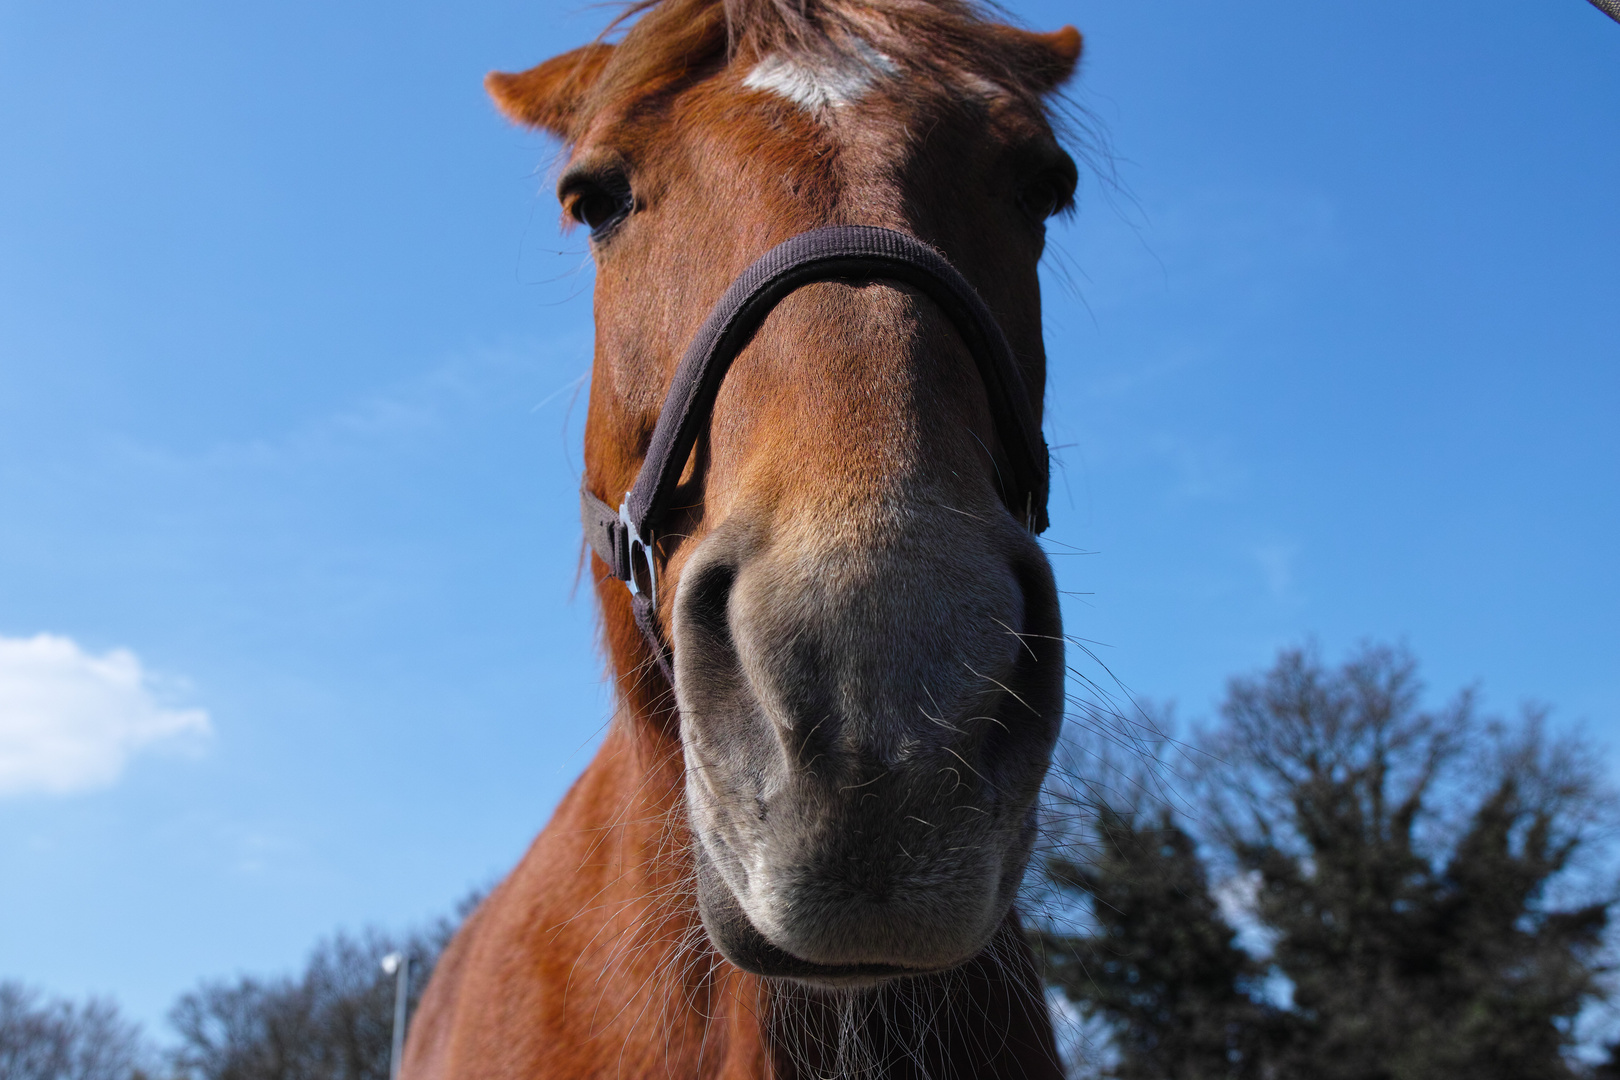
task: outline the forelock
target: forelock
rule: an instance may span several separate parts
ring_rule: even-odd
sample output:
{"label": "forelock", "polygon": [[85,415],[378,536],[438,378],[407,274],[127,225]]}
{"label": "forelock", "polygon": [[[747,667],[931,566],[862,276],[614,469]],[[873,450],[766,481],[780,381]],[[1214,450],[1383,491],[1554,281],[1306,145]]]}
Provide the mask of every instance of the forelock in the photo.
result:
{"label": "forelock", "polygon": [[1031,77],[1030,56],[971,0],[637,0],[625,8],[608,32],[624,31],[618,49],[594,96],[602,103],[661,91],[717,71],[735,60],[751,70],[763,62],[814,67],[836,66],[876,54],[907,72],[913,82],[977,88],[992,87],[1023,98],[1040,108],[1040,93]]}

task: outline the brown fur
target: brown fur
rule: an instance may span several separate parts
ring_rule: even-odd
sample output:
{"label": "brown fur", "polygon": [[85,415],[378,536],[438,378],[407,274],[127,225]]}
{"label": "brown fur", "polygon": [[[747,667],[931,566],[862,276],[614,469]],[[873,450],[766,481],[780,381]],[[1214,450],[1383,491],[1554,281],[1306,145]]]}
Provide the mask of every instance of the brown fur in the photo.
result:
{"label": "brown fur", "polygon": [[[586,472],[593,491],[613,501],[632,483],[680,349],[733,275],[776,242],[823,223],[855,222],[907,229],[945,252],[979,289],[1009,334],[1038,414],[1045,369],[1035,268],[1042,241],[1007,193],[1060,158],[1040,100],[1070,74],[1081,47],[1072,27],[1045,36],[999,25],[954,0],[653,0],[630,9],[622,42],[589,44],[518,75],[491,74],[487,88],[509,117],[556,133],[574,148],[568,169],[627,168],[634,173],[638,223],[597,248],[597,351],[586,439]],[[631,616],[626,590],[592,559],[605,641],[621,704],[601,749],[513,873],[487,899],[447,949],[410,1032],[405,1080],[528,1080],[545,1077],[1061,1076],[1039,980],[1010,911],[985,950],[955,970],[842,993],[801,987],[740,971],[711,947],[695,903],[680,712]],[[686,569],[722,531],[778,548],[796,536],[817,550],[837,550],[851,577],[899,563],[913,536],[960,536],[919,581],[952,580],[951,603],[1002,604],[970,558],[1010,559],[1033,597],[1051,590],[1044,559],[1008,525],[994,487],[997,445],[972,362],[943,319],[907,289],[826,284],[804,288],[781,305],[733,369],[688,471],[689,511],[665,540],[659,619],[681,648],[674,600]],[[906,68],[859,107],[822,117],[740,85],[745,72],[768,54],[817,58],[854,36]],[[926,597],[907,601],[907,620],[963,618]],[[983,689],[961,677],[968,700]]]}

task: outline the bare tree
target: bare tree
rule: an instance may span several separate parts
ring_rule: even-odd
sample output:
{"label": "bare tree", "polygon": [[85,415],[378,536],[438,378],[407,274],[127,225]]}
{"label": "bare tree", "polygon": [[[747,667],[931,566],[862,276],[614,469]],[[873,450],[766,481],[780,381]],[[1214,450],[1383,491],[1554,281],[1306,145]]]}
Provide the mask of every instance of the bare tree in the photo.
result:
{"label": "bare tree", "polygon": [[1602,947],[1614,890],[1581,871],[1598,869],[1615,808],[1590,745],[1547,735],[1543,711],[1529,708],[1517,722],[1482,720],[1469,690],[1439,709],[1425,709],[1415,663],[1403,650],[1368,646],[1335,670],[1306,650],[1287,650],[1262,677],[1232,679],[1221,725],[1204,740],[1219,765],[1207,771],[1211,840],[1240,868],[1258,876],[1256,914],[1275,934],[1273,960],[1291,981],[1297,1026],[1291,1046],[1276,1055],[1288,1072],[1326,1080],[1416,1076],[1514,1080],[1572,1077],[1573,1022],[1584,1006],[1603,997],[1609,966]]}
{"label": "bare tree", "polygon": [[[1285,650],[1270,671],[1231,681],[1219,722],[1201,735],[1197,754],[1176,754],[1169,743],[1116,749],[1092,731],[1080,768],[1058,769],[1054,794],[1079,842],[1046,846],[1044,882],[1077,912],[1068,924],[1033,925],[1050,980],[1083,1016],[1107,1020],[1116,1058],[1100,1074],[1125,1080],[1237,1080],[1247,1077],[1314,1080],[1553,1080],[1620,1075],[1620,1049],[1594,1070],[1572,1055],[1581,1010],[1610,997],[1613,967],[1604,937],[1618,897],[1610,876],[1615,805],[1594,746],[1547,733],[1544,710],[1528,709],[1515,721],[1482,719],[1471,691],[1428,709],[1413,659],[1402,650],[1368,645],[1339,667],[1328,667],[1310,650]],[[1159,777],[1173,771],[1191,803],[1162,798]]]}
{"label": "bare tree", "polygon": [[0,1078],[7,1080],[139,1080],[143,1075],[140,1066],[148,1053],[137,1024],[124,1020],[112,1001],[92,998],[80,1005],[63,999],[43,999],[41,994],[16,982],[0,982]]}
{"label": "bare tree", "polygon": [[478,894],[461,903],[455,919],[443,919],[425,931],[398,937],[372,930],[357,936],[340,933],[319,943],[300,976],[263,979],[248,977],[207,983],[180,998],[169,1017],[182,1042],[172,1056],[177,1073],[188,1080],[388,1080],[395,981],[381,970],[381,959],[390,952],[409,953],[415,960],[410,1006],[412,1011],[439,955],[462,918],[477,904]]}

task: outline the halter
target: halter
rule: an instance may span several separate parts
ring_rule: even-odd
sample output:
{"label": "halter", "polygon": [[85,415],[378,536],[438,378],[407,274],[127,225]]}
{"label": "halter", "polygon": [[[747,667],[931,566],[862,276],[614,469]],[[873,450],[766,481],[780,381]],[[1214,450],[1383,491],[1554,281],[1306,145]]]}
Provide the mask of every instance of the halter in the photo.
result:
{"label": "halter", "polygon": [[668,391],[637,479],[616,509],[582,486],[581,507],[585,538],[613,576],[627,583],[636,620],[673,687],[669,653],[655,618],[658,573],[654,542],[695,442],[708,423],[725,374],[769,313],[792,292],[812,282],[894,280],[919,288],[949,317],[976,360],[1008,471],[996,470],[1000,493],[1007,508],[1035,534],[1047,528],[1048,452],[1010,345],[995,318],[969,282],[937,252],[909,234],[869,226],[833,226],[803,232],[772,249],[744,270],[724,292],[687,348]]}

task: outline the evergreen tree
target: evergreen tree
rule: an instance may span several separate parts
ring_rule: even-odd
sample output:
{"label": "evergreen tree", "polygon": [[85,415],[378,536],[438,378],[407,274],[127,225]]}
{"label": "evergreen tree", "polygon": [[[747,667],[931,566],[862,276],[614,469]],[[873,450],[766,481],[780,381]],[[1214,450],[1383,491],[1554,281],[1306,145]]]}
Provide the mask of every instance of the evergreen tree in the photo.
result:
{"label": "evergreen tree", "polygon": [[1058,887],[1091,899],[1093,932],[1081,935],[1044,928],[1034,931],[1036,946],[1045,962],[1049,980],[1088,1015],[1101,1015],[1114,1023],[1121,1064],[1116,1074],[1123,1080],[1237,1080],[1260,1076],[1261,1050],[1284,1018],[1255,994],[1265,973],[1234,941],[1235,935],[1210,895],[1206,873],[1191,837],[1165,811],[1155,820],[1104,805],[1096,811],[1100,843],[1097,857],[1082,863],[1054,853],[1045,863],[1046,872]]}

